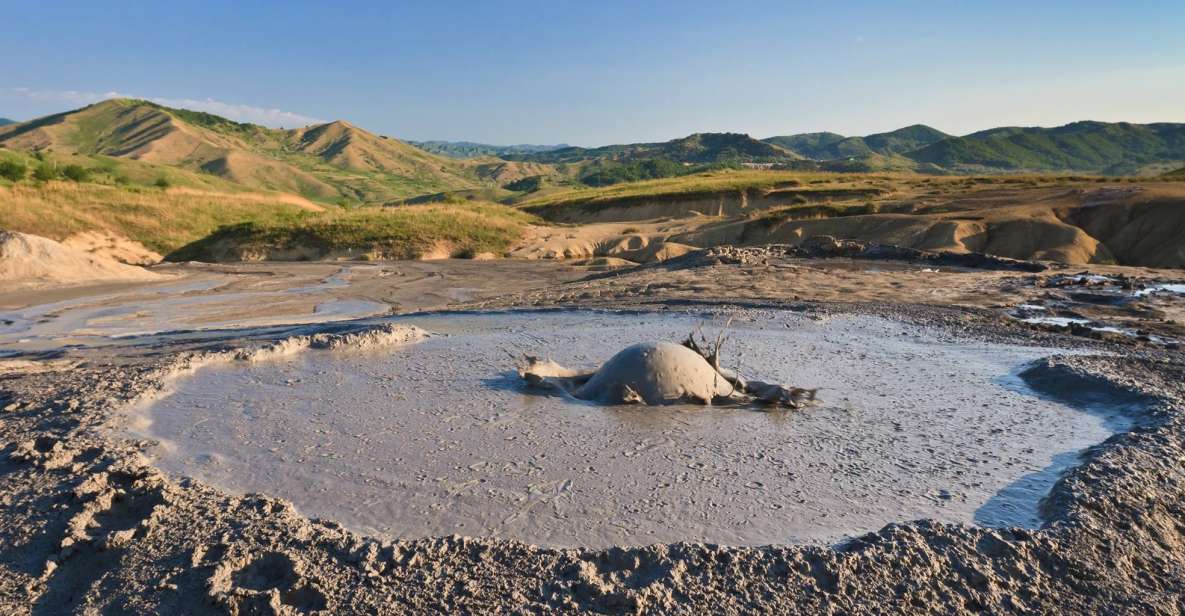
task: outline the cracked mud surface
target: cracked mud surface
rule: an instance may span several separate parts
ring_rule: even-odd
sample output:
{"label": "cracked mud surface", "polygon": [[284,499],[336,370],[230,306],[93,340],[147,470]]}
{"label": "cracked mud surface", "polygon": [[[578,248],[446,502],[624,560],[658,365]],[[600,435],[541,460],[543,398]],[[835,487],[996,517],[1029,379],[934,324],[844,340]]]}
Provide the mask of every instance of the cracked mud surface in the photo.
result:
{"label": "cracked mud surface", "polygon": [[[138,443],[108,435],[127,403],[159,390],[175,372],[219,358],[251,357],[249,350],[312,331],[305,327],[160,340],[9,358],[0,376],[0,612],[17,614],[102,613],[374,613],[578,611],[680,613],[771,611],[783,613],[1180,613],[1185,561],[1185,370],[1180,351],[1142,342],[1101,339],[1027,327],[999,312],[1035,287],[1013,274],[949,274],[941,286],[909,285],[921,272],[866,280],[861,298],[896,292],[896,301],[835,303],[835,296],[800,285],[812,263],[762,266],[726,263],[659,275],[640,272],[599,280],[551,283],[469,307],[608,305],[658,310],[684,304],[726,310],[757,306],[790,308],[822,319],[844,314],[870,314],[991,342],[1074,348],[1079,353],[1050,358],[1037,377],[1051,391],[1139,397],[1145,409],[1130,430],[1110,437],[1054,486],[1043,508],[1045,522],[1041,529],[994,529],[923,521],[894,524],[835,547],[808,546],[732,547],[687,543],[601,549],[543,549],[505,540],[454,537],[395,541],[359,536],[331,522],[309,520],[284,501],[264,496],[229,496],[197,481],[169,479],[149,463]],[[372,326],[364,321],[316,327],[328,346],[337,335]],[[908,296],[931,305],[901,303]],[[1157,321],[1170,334],[1176,325]]]}

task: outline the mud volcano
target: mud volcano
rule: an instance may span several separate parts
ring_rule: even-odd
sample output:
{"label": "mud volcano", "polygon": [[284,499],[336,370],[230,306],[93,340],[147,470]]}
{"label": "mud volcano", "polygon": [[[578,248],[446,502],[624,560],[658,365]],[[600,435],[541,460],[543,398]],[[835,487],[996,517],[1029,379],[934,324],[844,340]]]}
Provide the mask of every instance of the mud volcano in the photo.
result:
{"label": "mud volcano", "polygon": [[634,344],[619,352],[594,371],[580,371],[566,368],[550,360],[528,357],[518,372],[526,383],[534,387],[568,395],[576,399],[611,404],[634,404],[659,405],[679,403],[721,404],[750,403],[772,408],[800,408],[815,398],[816,391],[744,379],[739,373],[720,367],[720,350],[725,337],[723,330],[714,345],[698,342],[693,333],[682,345],[666,342]]}
{"label": "mud volcano", "polygon": [[536,354],[587,373],[638,340],[681,340],[703,320],[699,316],[571,311],[425,315],[403,319],[439,335],[410,346],[379,352],[312,351],[276,361],[206,368],[177,382],[173,394],[139,410],[138,432],[160,440],[157,463],[170,474],[193,476],[233,492],[262,492],[289,499],[305,514],[335,520],[359,531],[406,538],[454,534],[505,537],[548,546],[599,546],[698,541],[737,545],[830,543],[893,523],[923,518],[985,526],[1040,526],[1039,502],[1062,472],[1077,463],[1079,451],[1128,426],[1123,407],[1105,399],[1073,400],[1036,393],[1021,374],[1032,362],[1057,351],[966,340],[930,329],[872,317],[847,316],[818,321],[783,312],[753,312],[734,320],[725,364],[771,382],[818,387],[821,401],[804,412],[758,412],[743,407],[697,404],[609,405],[529,391],[510,358]]}

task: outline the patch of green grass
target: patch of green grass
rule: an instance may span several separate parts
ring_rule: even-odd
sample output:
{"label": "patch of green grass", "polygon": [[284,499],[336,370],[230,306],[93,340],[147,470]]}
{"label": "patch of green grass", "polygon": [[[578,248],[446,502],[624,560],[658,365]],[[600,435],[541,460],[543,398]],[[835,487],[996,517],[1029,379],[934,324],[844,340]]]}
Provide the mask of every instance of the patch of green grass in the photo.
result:
{"label": "patch of green grass", "polygon": [[61,176],[61,169],[54,161],[46,160],[39,163],[33,170],[32,178],[40,182],[46,182],[57,179]]}
{"label": "patch of green grass", "polygon": [[0,160],[0,178],[12,182],[17,182],[23,180],[27,174],[27,166],[22,161],[14,160]]}

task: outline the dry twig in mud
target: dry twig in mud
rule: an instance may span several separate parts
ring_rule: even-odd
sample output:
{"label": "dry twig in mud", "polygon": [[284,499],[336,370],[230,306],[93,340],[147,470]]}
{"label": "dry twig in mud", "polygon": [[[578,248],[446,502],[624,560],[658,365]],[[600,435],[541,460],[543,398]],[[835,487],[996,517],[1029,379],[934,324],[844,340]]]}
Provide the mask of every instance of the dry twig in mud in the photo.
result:
{"label": "dry twig in mud", "polygon": [[714,342],[709,343],[702,330],[702,322],[688,336],[682,345],[701,355],[717,373],[718,377],[727,380],[732,388],[727,397],[731,398],[738,391],[752,401],[769,407],[799,409],[816,400],[817,389],[807,389],[757,381],[747,381],[740,375],[739,362],[736,371],[730,371],[721,368],[721,348],[728,339],[726,333],[734,318],[730,317],[718,333]]}
{"label": "dry twig in mud", "polygon": [[[703,328],[702,323],[698,325],[694,331],[689,334],[683,345],[698,353],[705,358],[715,370],[720,371],[720,351],[726,339],[726,333],[734,318],[730,316],[719,332],[714,342],[709,349],[709,343],[702,330]],[[699,334],[700,341],[696,341],[696,334]]]}

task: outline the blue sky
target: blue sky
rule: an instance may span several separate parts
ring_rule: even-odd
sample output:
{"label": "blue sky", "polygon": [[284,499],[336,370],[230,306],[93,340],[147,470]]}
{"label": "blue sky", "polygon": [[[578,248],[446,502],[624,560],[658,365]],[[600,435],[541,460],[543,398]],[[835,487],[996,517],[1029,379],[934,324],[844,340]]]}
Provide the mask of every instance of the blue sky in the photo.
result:
{"label": "blue sky", "polygon": [[69,2],[43,3],[0,1],[0,50],[7,59],[0,80],[0,116],[25,119],[71,108],[114,94],[151,98],[275,126],[341,118],[380,133],[411,139],[462,139],[494,143],[569,143],[587,145],[668,139],[700,131],[738,131],[759,137],[824,130],[862,135],[920,122],[958,135],[999,125],[1056,125],[1079,119],[1185,122],[1185,2],[959,2],[586,2],[205,2],[197,3]]}

